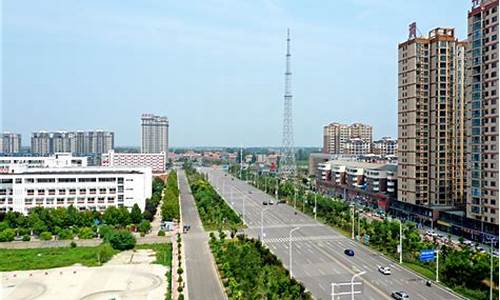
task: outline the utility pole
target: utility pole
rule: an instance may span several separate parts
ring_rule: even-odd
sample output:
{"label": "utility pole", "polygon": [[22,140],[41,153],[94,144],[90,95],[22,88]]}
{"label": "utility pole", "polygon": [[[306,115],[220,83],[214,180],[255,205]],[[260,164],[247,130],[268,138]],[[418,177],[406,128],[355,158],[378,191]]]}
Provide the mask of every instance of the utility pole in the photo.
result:
{"label": "utility pole", "polygon": [[354,221],[354,205],[352,205],[352,232],[351,237],[354,241],[354,230],[355,226]]}
{"label": "utility pole", "polygon": [[491,300],[493,300],[493,254],[492,250],[493,246],[493,241],[494,240],[490,239],[490,281],[489,298]]}
{"label": "utility pole", "polygon": [[275,196],[277,201],[279,201],[279,179],[280,178],[276,177],[276,183]]}
{"label": "utility pole", "polygon": [[296,209],[297,194],[297,189],[294,185],[294,209]]}

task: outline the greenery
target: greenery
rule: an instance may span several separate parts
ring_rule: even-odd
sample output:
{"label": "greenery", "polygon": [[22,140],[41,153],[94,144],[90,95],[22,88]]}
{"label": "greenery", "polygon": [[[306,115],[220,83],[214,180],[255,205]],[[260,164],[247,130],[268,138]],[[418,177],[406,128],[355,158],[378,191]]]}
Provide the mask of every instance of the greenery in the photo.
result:
{"label": "greenery", "polygon": [[0,271],[6,272],[7,271],[21,270],[42,269],[53,268],[67,266],[78,263],[88,266],[96,266],[105,262],[119,251],[114,250],[106,243],[96,247],[78,247],[74,248],[68,247],[41,248],[31,249],[3,249],[0,253]]}
{"label": "greenery", "polygon": [[185,169],[186,171],[194,199],[202,222],[204,226],[205,230],[224,229],[230,229],[232,230],[243,227],[243,223],[241,219],[227,204],[217,193],[205,178],[194,169],[189,167]]}
{"label": "greenery", "polygon": [[14,229],[10,228],[7,228],[0,232],[0,242],[4,242],[13,241],[15,237],[16,233]]}
{"label": "greenery", "polygon": [[132,223],[134,224],[138,224],[143,220],[143,216],[139,207],[137,203],[135,203],[132,208],[130,214],[130,218]]}
{"label": "greenery", "polygon": [[45,231],[41,233],[40,234],[39,236],[40,240],[49,241],[47,240],[52,240],[52,236],[51,232]]}
{"label": "greenery", "polygon": [[151,225],[149,221],[147,220],[143,220],[138,226],[138,228],[139,232],[144,233],[146,233],[150,231],[151,229]]}
{"label": "greenery", "polygon": [[152,187],[152,194],[151,198],[146,199],[145,211],[143,213],[143,217],[148,220],[152,221],[157,211],[157,209],[161,201],[161,195],[165,185],[164,181],[160,178],[156,176],[153,180]]}
{"label": "greenery", "polygon": [[114,231],[109,237],[109,242],[113,249],[120,250],[126,250],[134,248],[136,244],[136,240],[132,233],[128,231],[122,230],[118,230],[120,231]]}
{"label": "greenery", "polygon": [[[457,250],[445,245],[440,249],[440,281],[449,287],[472,299],[487,299],[489,287],[489,254],[474,252],[467,249],[463,250]],[[344,233],[350,233],[352,227],[353,209],[347,202],[309,191],[304,184],[295,184],[290,181],[280,182],[278,192],[281,199],[285,199],[289,205],[295,205],[300,210],[309,215],[314,216],[314,205],[316,199],[317,219]],[[364,241],[365,236],[369,236],[369,246],[383,253],[393,259],[399,259],[399,255],[396,250],[399,243],[399,220],[390,221],[386,219],[382,221],[369,219],[360,216],[359,233],[355,225],[356,233]],[[435,248],[435,243],[422,240],[415,223],[408,222],[403,224],[403,259],[406,266],[430,279],[435,279],[435,262],[422,263],[419,259],[420,250]],[[259,176],[255,179],[249,176],[247,172],[243,172],[243,176],[252,179],[252,183],[259,188],[266,191],[273,196],[277,185],[276,178],[269,176]],[[499,260],[495,256],[494,263],[494,296],[498,299]],[[357,224],[359,210],[355,210],[354,217]],[[233,167],[231,171],[235,174],[239,173],[237,168]]]}
{"label": "greenery", "polygon": [[277,257],[272,254],[267,248],[263,247],[260,241],[253,239],[249,239],[242,235],[232,239],[226,240],[223,235],[218,239],[212,234],[209,243],[229,299],[312,299],[311,295],[305,289],[303,285],[294,279],[290,279],[288,270],[285,269]]}
{"label": "greenery", "polygon": [[169,174],[167,179],[163,202],[161,209],[162,219],[165,221],[180,220],[180,212],[179,195],[179,191],[177,181],[177,175],[175,170],[172,170]]}

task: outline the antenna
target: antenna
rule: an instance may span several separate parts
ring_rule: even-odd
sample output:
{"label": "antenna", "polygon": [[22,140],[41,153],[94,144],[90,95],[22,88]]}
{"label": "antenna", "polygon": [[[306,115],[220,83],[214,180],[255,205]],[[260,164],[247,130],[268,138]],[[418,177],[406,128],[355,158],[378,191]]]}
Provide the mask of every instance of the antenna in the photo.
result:
{"label": "antenna", "polygon": [[282,145],[279,163],[279,176],[285,178],[291,178],[296,176],[296,167],[294,147],[293,128],[292,103],[291,82],[291,65],[290,42],[290,30],[287,28],[286,51],[286,64],[285,79],[284,102],[283,127]]}

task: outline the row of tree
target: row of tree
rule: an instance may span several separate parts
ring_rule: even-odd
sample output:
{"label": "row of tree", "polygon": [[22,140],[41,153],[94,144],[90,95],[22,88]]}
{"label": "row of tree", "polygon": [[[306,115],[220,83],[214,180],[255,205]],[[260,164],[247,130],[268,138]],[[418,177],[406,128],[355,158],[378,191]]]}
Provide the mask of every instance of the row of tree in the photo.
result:
{"label": "row of tree", "polygon": [[162,193],[162,192],[165,187],[165,181],[158,177],[153,178],[152,187],[152,194],[151,198],[146,199],[146,201],[145,210],[143,214],[144,218],[150,221],[152,221],[154,217],[155,216],[159,205],[161,201]]}
{"label": "row of tree", "polygon": [[179,191],[177,179],[177,174],[175,170],[172,170],[169,174],[167,179],[163,202],[161,209],[162,220],[167,221],[180,220],[180,212],[179,195]]}
{"label": "row of tree", "polygon": [[243,223],[239,215],[229,207],[226,203],[213,188],[207,180],[193,168],[187,167],[186,171],[193,196],[196,202],[196,204],[200,217],[205,229],[218,229],[222,228],[234,230],[243,226]]}
{"label": "row of tree", "polygon": [[[278,193],[282,199],[286,199],[288,204],[293,205],[298,209],[310,215],[314,215],[314,208],[316,202],[317,218],[330,225],[348,233],[352,230],[352,218],[356,221],[355,231],[362,241],[366,240],[370,247],[374,248],[396,259],[400,257],[396,250],[399,244],[399,232],[400,228],[399,221],[390,221],[386,219],[381,221],[358,217],[358,212],[353,210],[347,202],[308,191],[303,185],[296,185],[290,181],[279,183]],[[494,256],[493,275],[493,283],[489,282],[490,266],[490,254],[472,251],[468,248],[462,249],[456,249],[443,245],[440,251],[440,260],[439,269],[441,281],[450,287],[473,299],[488,299],[489,285],[493,284],[498,298],[499,259]],[[427,269],[429,273],[435,271],[435,262],[422,263],[419,259],[420,250],[433,249],[437,246],[432,242],[423,240],[415,224],[407,221],[403,226],[403,261]],[[255,179],[248,177],[256,186],[274,196],[276,189],[276,178],[260,176]],[[359,219],[359,228],[357,223]]]}
{"label": "row of tree", "polygon": [[229,239],[225,239],[225,234],[220,231],[218,239],[212,232],[209,244],[213,254],[227,294],[230,299],[312,299],[310,293],[305,291],[304,286],[294,279],[290,279],[289,271],[284,268],[280,260],[270,252],[267,248],[263,247],[260,241],[253,239],[249,239],[243,235],[239,235],[235,238]]}

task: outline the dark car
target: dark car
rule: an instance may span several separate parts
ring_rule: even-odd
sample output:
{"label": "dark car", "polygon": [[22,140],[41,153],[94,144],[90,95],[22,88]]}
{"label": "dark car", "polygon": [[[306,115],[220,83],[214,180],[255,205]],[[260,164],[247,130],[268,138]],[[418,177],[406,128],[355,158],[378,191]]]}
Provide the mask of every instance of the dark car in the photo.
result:
{"label": "dark car", "polygon": [[281,204],[282,204],[286,203],[286,200],[280,200],[276,203]]}
{"label": "dark car", "polygon": [[353,250],[351,249],[345,249],[344,252],[344,254],[349,256],[353,256],[355,255]]}
{"label": "dark car", "polygon": [[263,201],[262,204],[264,205],[268,205],[268,202],[267,201]]}

